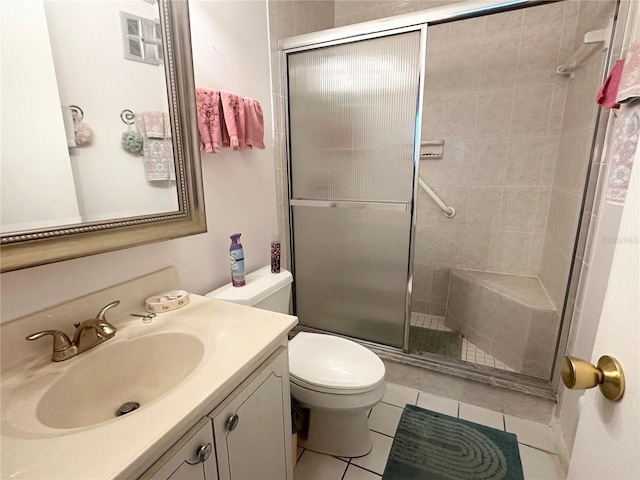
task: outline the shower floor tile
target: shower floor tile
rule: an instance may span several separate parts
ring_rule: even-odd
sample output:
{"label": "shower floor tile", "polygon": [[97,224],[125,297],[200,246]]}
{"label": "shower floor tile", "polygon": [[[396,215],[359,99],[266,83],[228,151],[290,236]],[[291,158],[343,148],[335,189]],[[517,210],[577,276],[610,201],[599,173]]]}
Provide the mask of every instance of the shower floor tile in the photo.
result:
{"label": "shower floor tile", "polygon": [[[515,370],[494,357],[463,337],[462,346],[462,355],[461,359],[466,362],[473,363],[480,365],[487,366],[502,370],[514,372]],[[414,326],[428,329],[444,331],[452,331],[444,324],[444,317],[414,312],[412,312],[410,322],[411,326]]]}

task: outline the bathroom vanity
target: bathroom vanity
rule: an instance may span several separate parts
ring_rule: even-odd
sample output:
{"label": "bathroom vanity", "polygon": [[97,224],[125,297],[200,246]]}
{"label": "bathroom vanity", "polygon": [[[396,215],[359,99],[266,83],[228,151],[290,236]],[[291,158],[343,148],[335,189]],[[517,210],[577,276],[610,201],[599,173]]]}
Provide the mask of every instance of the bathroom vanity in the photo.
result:
{"label": "bathroom vanity", "polygon": [[[179,287],[174,269],[170,268],[1,325],[2,356],[2,425],[1,478],[83,479],[140,478],[151,479],[186,478],[226,479],[241,478],[262,478],[293,479],[287,339],[287,333],[298,321],[294,317],[193,295],[188,306],[158,315],[148,322],[129,313],[142,313],[145,297]],[[110,313],[109,321],[118,329],[113,339],[63,362],[51,362],[51,341],[26,342],[24,336],[43,329],[73,330],[73,322],[93,317],[101,307],[118,298],[122,304]],[[120,404],[139,401],[139,409],[116,418]]]}

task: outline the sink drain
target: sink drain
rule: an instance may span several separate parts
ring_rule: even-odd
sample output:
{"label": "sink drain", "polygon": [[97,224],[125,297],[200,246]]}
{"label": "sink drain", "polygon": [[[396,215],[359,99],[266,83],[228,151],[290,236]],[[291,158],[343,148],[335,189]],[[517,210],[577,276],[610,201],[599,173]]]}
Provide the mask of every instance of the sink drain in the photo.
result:
{"label": "sink drain", "polygon": [[116,413],[117,416],[121,416],[129,413],[139,408],[140,406],[141,405],[137,402],[129,402],[125,403],[120,407]]}

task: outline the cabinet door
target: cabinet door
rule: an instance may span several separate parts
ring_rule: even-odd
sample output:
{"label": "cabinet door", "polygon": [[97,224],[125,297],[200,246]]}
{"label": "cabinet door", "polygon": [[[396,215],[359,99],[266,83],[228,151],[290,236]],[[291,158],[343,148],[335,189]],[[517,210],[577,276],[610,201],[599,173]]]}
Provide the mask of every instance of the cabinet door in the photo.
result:
{"label": "cabinet door", "polygon": [[289,383],[287,350],[282,346],[238,388],[212,415],[220,480],[245,480],[250,479],[273,480],[293,480]]}
{"label": "cabinet door", "polygon": [[210,418],[206,417],[201,420],[157,461],[151,468],[141,476],[139,480],[218,480],[216,458],[213,448],[214,444],[212,427]]}

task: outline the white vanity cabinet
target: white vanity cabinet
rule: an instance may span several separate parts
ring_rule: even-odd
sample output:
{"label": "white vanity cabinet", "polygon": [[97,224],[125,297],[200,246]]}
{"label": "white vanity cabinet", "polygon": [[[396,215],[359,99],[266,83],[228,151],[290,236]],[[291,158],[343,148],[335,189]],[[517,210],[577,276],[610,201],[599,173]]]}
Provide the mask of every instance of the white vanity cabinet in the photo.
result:
{"label": "white vanity cabinet", "polygon": [[293,480],[289,381],[287,349],[281,346],[206,417],[201,420],[142,475],[141,480],[201,480]]}
{"label": "white vanity cabinet", "polygon": [[293,480],[293,474],[291,444],[291,426],[288,360],[286,348],[281,347],[242,384],[239,388],[211,413],[213,423],[219,480],[242,480],[251,479],[274,480]]}

